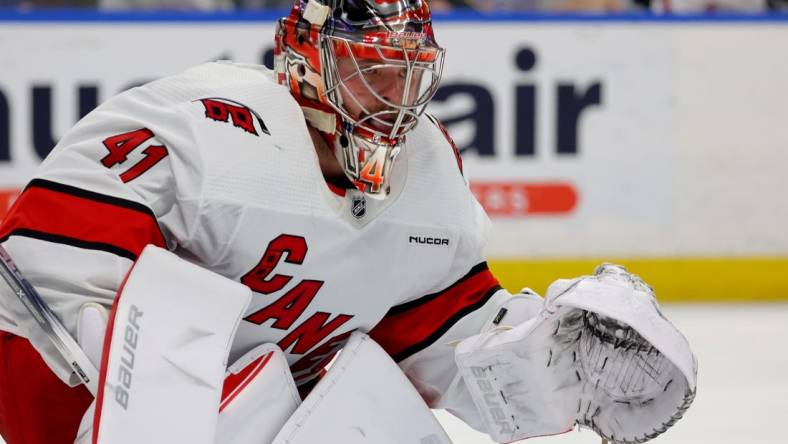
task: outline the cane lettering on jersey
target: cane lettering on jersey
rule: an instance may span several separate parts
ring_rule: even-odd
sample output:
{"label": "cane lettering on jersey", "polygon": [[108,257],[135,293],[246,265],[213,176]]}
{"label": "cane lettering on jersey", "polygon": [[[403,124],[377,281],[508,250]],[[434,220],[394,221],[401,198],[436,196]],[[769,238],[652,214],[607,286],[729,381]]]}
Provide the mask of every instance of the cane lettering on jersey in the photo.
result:
{"label": "cane lettering on jersey", "polygon": [[[246,317],[245,321],[260,325],[272,320],[271,328],[289,331],[277,344],[284,351],[290,350],[291,354],[305,354],[351,319],[354,315],[322,312],[315,313],[299,324],[295,323],[307,309],[324,284],[323,280],[305,279],[298,282],[276,300]],[[299,265],[305,260],[309,248],[304,237],[290,234],[282,234],[270,242],[258,264],[241,278],[242,283],[258,293],[268,295],[284,290],[292,280],[293,276],[273,273],[274,268],[281,262]],[[318,360],[331,352],[329,347],[311,359]]]}
{"label": "cane lettering on jersey", "polygon": [[356,330],[352,330],[333,337],[298,360],[291,367],[291,371],[297,384],[300,384],[314,376],[316,372],[326,367],[336,354],[342,347],[350,336]]}

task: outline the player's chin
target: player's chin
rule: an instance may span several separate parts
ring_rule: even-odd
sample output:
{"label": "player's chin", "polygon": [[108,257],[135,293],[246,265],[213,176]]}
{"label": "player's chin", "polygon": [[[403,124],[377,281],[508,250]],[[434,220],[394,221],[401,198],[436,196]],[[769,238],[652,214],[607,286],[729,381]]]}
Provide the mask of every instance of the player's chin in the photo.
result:
{"label": "player's chin", "polygon": [[364,126],[383,134],[390,134],[396,124],[397,116],[394,114],[380,114],[377,112],[372,114],[373,117],[367,114],[363,114],[360,119],[360,121],[364,122]]}
{"label": "player's chin", "polygon": [[375,130],[375,131],[379,132],[383,134],[387,134],[391,133],[394,123],[374,121],[370,121],[372,122],[368,122],[368,126]]}

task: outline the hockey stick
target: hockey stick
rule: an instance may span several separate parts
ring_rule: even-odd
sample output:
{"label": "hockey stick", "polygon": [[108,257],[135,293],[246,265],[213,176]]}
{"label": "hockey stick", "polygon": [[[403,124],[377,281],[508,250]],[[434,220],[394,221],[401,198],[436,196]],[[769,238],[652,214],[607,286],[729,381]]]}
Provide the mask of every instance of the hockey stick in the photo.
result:
{"label": "hockey stick", "polygon": [[5,249],[0,245],[0,274],[14,294],[27,309],[61,355],[67,362],[92,395],[96,395],[98,387],[98,371],[78,344],[71,336],[67,330],[56,316],[50,309],[30,283],[25,279]]}

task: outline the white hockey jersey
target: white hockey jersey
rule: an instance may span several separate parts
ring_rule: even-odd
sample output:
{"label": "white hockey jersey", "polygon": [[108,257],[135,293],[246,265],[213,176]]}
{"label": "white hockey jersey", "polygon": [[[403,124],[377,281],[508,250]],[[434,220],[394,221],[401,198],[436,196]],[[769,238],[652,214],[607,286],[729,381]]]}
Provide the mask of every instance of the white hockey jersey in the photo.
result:
{"label": "white hockey jersey", "polygon": [[[354,191],[331,190],[323,178],[301,109],[283,86],[277,85],[264,67],[212,62],[120,94],[97,108],[69,131],[42,165],[0,227],[0,239],[31,282],[74,335],[78,307],[91,300],[110,306],[127,271],[146,244],[162,246],[193,262],[250,287],[256,294],[233,343],[231,361],[261,343],[276,343],[284,350],[298,384],[311,382],[354,329],[367,332],[390,353],[432,406],[441,405],[456,375],[452,349],[447,343],[477,333],[494,317],[506,296],[484,262],[482,253],[489,221],[463,179],[458,155],[435,120],[425,117],[410,135],[393,169],[391,196],[381,202]],[[29,338],[60,378],[74,386],[78,381],[20,304],[4,288],[0,302],[0,329]]]}

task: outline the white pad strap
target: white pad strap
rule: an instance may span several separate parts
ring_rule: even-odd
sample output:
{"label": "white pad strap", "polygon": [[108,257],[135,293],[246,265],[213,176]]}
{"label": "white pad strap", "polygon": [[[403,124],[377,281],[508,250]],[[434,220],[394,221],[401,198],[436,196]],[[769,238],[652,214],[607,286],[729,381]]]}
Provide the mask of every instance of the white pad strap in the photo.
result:
{"label": "white pad strap", "polygon": [[348,444],[389,444],[402,443],[425,444],[447,444],[451,441],[421,397],[393,360],[368,336],[355,332],[327,373],[278,434],[272,444],[311,444],[325,442]]}
{"label": "white pad strap", "polygon": [[88,302],[81,306],[78,314],[77,329],[77,341],[89,359],[97,369],[100,368],[103,345],[109,315],[103,306],[95,302]]}
{"label": "white pad strap", "polygon": [[230,344],[242,316],[251,298],[251,292],[247,287],[187,262],[164,250],[150,246],[145,249],[132,269],[115,302],[102,357],[101,379],[93,428],[94,443],[121,444],[162,442],[200,444],[213,444],[216,430],[217,416]]}

